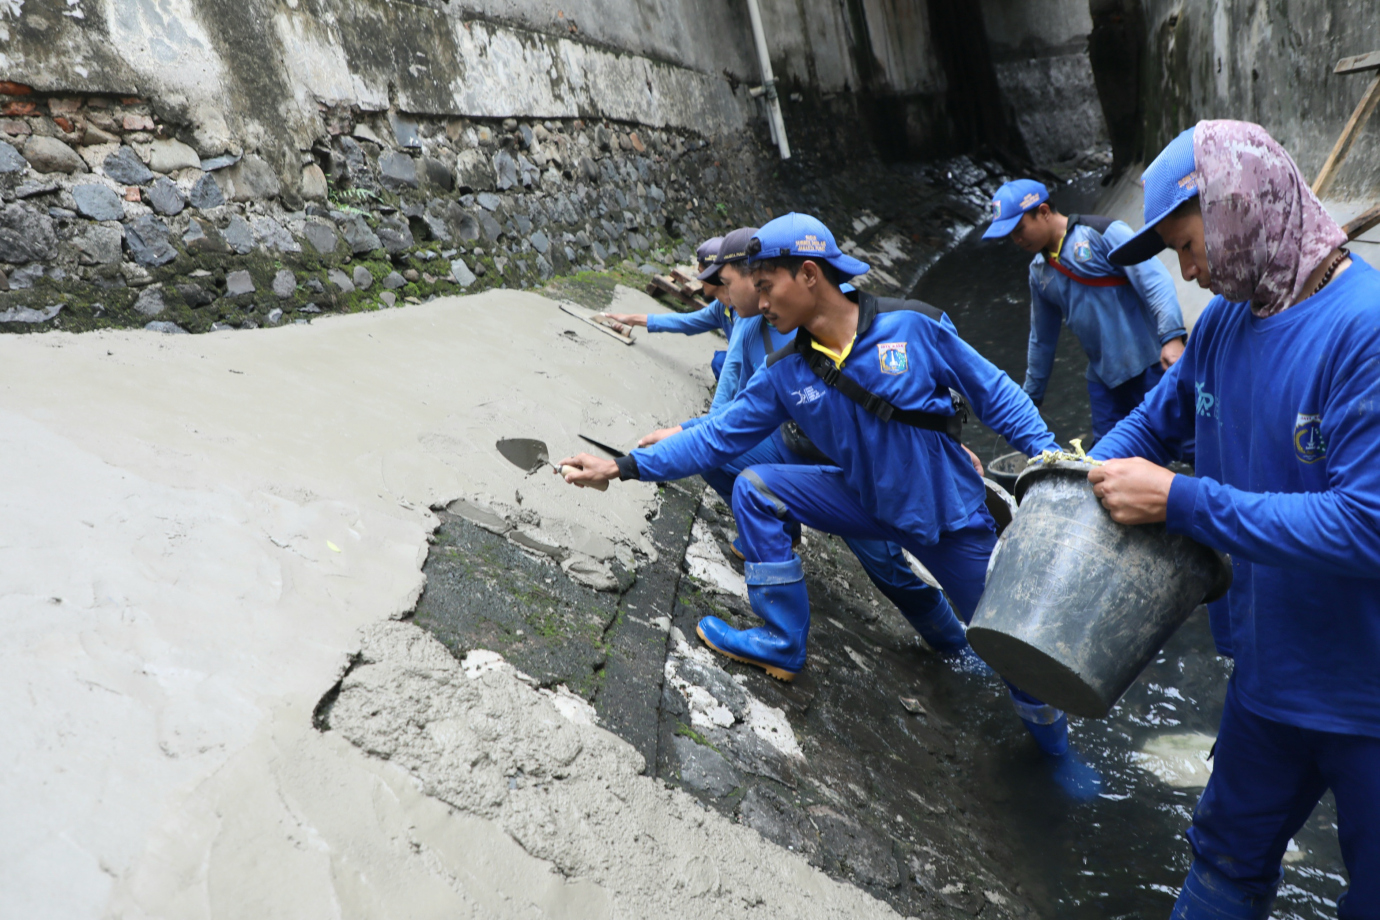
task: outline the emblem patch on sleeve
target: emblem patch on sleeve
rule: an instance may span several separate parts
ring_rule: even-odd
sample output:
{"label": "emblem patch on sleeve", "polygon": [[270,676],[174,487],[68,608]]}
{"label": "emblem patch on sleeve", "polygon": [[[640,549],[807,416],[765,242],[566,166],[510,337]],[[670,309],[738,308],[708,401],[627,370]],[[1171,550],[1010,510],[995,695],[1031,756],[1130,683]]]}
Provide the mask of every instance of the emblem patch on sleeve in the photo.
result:
{"label": "emblem patch on sleeve", "polygon": [[1078,241],[1074,247],[1074,256],[1075,260],[1081,262],[1088,261],[1092,256],[1091,244],[1087,241]]}
{"label": "emblem patch on sleeve", "polygon": [[882,343],[877,346],[879,355],[880,371],[885,374],[898,375],[909,371],[907,348],[907,342],[898,343]]}
{"label": "emblem patch on sleeve", "polygon": [[1326,453],[1326,444],[1321,433],[1321,415],[1300,413],[1296,417],[1293,439],[1297,458],[1305,464],[1312,464],[1324,458]]}

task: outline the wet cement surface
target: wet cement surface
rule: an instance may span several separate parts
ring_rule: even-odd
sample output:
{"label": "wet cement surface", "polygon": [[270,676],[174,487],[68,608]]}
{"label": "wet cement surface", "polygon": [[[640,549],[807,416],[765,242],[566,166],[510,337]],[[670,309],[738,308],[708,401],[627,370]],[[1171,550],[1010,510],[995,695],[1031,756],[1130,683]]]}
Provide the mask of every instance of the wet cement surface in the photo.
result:
{"label": "wet cement surface", "polygon": [[908,916],[1032,917],[1031,893],[1008,871],[1016,856],[1002,841],[1009,835],[1001,809],[987,794],[984,761],[993,738],[1052,795],[1056,789],[992,677],[959,673],[923,646],[887,601],[874,591],[841,540],[811,532],[804,546],[813,610],[809,666],[792,685],[707,652],[693,633],[696,622],[711,613],[743,628],[757,623],[743,597],[681,572],[689,542],[706,539],[728,573],[741,575],[741,562],[727,561],[729,541],[736,535],[728,509],[694,480],[665,485],[652,530],[661,561],[643,568],[626,592],[596,592],[571,581],[555,565],[458,516],[443,512],[426,567],[427,585],[413,619],[459,657],[477,647],[497,651],[544,687],[565,686],[593,703],[601,724],[638,747],[655,775],[828,872],[877,896]]}

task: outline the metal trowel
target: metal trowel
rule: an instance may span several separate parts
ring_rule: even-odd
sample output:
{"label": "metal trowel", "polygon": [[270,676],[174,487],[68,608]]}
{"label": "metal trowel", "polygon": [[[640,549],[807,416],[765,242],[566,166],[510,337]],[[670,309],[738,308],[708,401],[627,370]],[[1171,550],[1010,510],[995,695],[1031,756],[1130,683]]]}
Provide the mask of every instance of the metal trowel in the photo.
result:
{"label": "metal trowel", "polygon": [[[563,475],[569,472],[576,471],[576,467],[560,467],[550,461],[547,445],[541,440],[522,438],[500,439],[496,444],[496,448],[505,459],[524,470],[530,475],[548,466],[554,469]],[[600,491],[607,491],[608,482],[585,483],[576,482],[581,487],[590,487]]]}

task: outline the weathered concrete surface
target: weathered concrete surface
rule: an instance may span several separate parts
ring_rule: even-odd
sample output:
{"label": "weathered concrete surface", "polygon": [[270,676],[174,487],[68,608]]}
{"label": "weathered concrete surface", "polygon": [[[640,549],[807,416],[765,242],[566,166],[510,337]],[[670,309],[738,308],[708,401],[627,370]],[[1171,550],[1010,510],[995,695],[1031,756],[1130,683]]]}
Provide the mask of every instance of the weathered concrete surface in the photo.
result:
{"label": "weathered concrete surface", "polygon": [[0,788],[0,915],[57,917],[126,916],[309,916],[336,903],[347,916],[382,916],[456,905],[552,885],[547,865],[470,884],[465,835],[485,847],[477,825],[450,826],[434,802],[416,797],[398,774],[310,732],[313,709],[358,648],[357,629],[409,610],[423,585],[419,570],[435,519],[426,507],[465,496],[532,510],[546,535],[596,564],[644,554],[655,486],[626,483],[604,495],[575,491],[549,476],[526,477],[491,450],[501,435],[540,436],[558,450],[590,427],[617,443],[703,405],[710,343],[676,336],[646,337],[629,349],[574,321],[534,294],[495,293],[271,331],[194,337],[132,332],[4,338],[0,345],[8,382],[0,394],[0,453],[16,484],[0,500],[0,622],[8,639],[0,656],[0,731],[6,739],[7,780]]}
{"label": "weathered concrete surface", "polygon": [[[697,129],[707,134],[738,130],[760,111],[741,86],[761,80],[744,5],[707,5],[689,0],[620,0],[611,4],[582,0],[556,12],[544,5],[498,0],[476,3],[315,0],[246,0],[232,4],[203,0],[181,0],[155,5],[135,0],[79,0],[74,10],[62,0],[30,0],[0,7],[0,76],[47,92],[98,93],[150,97],[159,113],[185,126],[186,139],[204,156],[256,150],[295,188],[296,154],[326,134],[325,109],[394,110],[439,116],[567,118],[595,116],[649,125]],[[943,85],[927,32],[910,28],[914,16],[907,6],[866,0],[856,23],[839,3],[812,2],[806,7],[766,5],[766,25],[780,79],[824,93],[853,92],[861,86],[860,67],[876,72],[877,89],[904,94],[935,92]],[[871,35],[876,59],[859,60],[859,28]]]}
{"label": "weathered concrete surface", "polygon": [[1093,25],[1086,0],[983,0],[981,5],[998,80],[1010,114],[1036,164],[1048,165],[1072,160],[1090,146],[1107,140],[1107,130],[1088,54],[1088,37]]}
{"label": "weathered concrete surface", "polygon": [[260,150],[283,179],[292,181],[301,164],[296,153],[327,133],[323,110],[335,108],[481,117],[569,118],[593,115],[655,126],[692,127],[709,133],[740,128],[751,109],[744,93],[734,91],[716,68],[707,72],[556,35],[486,21],[442,3],[351,2],[319,0],[308,5],[261,0],[230,4],[184,0],[157,6],[132,0],[83,0],[82,18],[73,17],[60,0],[31,0],[0,21],[6,41],[0,64],[4,78],[50,92],[97,92],[150,98],[161,115],[185,125],[186,137],[202,156]]}
{"label": "weathered concrete surface", "polygon": [[[1332,69],[1340,58],[1380,49],[1380,21],[1373,4],[1339,0],[1258,4],[1252,0],[1209,0],[1187,4],[1174,0],[1139,0],[1126,14],[1143,16],[1144,30],[1140,86],[1146,129],[1142,154],[1147,162],[1180,131],[1205,118],[1234,118],[1261,123],[1292,153],[1307,176],[1315,176],[1374,74],[1334,75]],[[1373,119],[1355,143],[1345,167],[1338,173],[1333,192],[1339,199],[1380,195],[1380,120]]]}

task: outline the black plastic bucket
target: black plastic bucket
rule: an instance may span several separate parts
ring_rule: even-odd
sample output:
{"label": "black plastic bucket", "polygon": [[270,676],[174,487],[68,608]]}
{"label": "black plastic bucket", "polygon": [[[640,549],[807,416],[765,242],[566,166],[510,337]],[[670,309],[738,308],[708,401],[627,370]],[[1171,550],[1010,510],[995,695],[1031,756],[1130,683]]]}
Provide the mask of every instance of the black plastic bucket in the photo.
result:
{"label": "black plastic bucket", "polygon": [[1019,476],[1015,492],[1020,507],[1000,540],[984,591],[967,634],[974,651],[1003,677],[1045,702],[1081,717],[1103,718],[1198,604],[1221,597],[1232,583],[1230,558],[1186,537],[1169,534],[1163,524],[1128,526],[1113,522],[1086,479],[1090,463],[1058,462],[1032,466]]}
{"label": "black plastic bucket", "polygon": [[988,478],[983,478],[986,493],[985,506],[995,522],[997,535],[1000,535],[1012,523],[1017,506],[1013,497],[1007,489]]}
{"label": "black plastic bucket", "polygon": [[985,466],[986,478],[996,483],[1008,492],[1014,491],[1016,481],[1022,471],[1026,468],[1029,458],[1023,453],[1015,451],[997,457]]}

